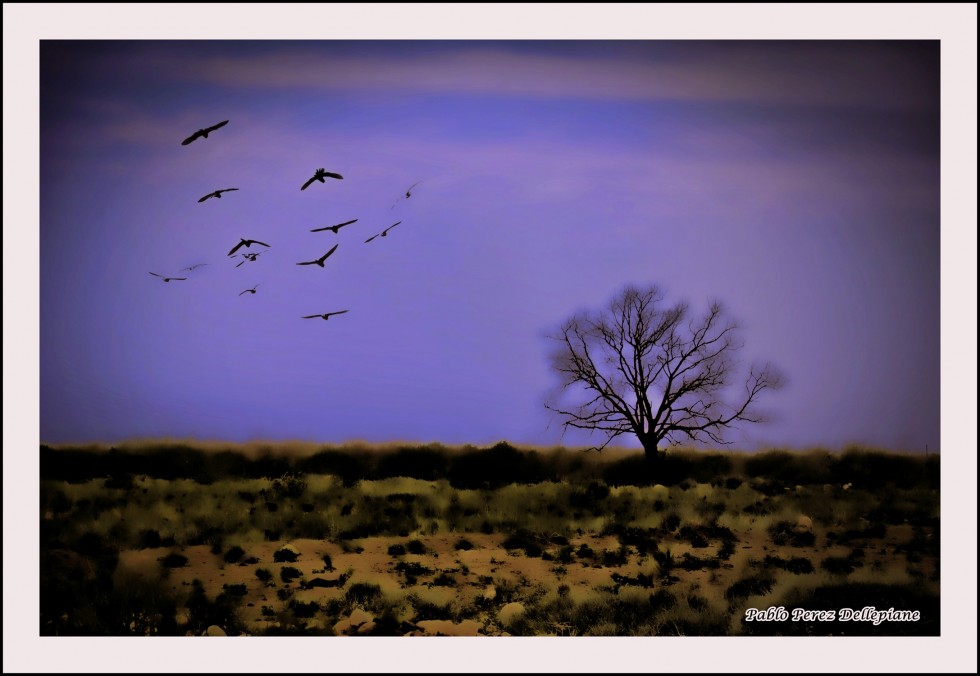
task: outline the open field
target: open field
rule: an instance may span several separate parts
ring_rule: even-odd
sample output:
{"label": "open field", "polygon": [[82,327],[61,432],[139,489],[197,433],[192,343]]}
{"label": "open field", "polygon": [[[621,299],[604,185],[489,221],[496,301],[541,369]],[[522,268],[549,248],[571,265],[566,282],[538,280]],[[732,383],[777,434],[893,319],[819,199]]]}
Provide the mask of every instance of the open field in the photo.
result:
{"label": "open field", "polygon": [[[321,448],[288,454],[269,449],[202,450],[173,444],[116,450],[41,448],[41,634],[46,635],[200,635],[219,627],[226,634],[473,635],[939,635],[939,459],[864,451],[739,454],[674,451],[651,475],[638,455],[522,451],[503,444],[487,449],[430,446]],[[847,621],[820,619],[745,622],[746,610],[775,606],[813,610],[863,609],[919,611],[918,621]]]}

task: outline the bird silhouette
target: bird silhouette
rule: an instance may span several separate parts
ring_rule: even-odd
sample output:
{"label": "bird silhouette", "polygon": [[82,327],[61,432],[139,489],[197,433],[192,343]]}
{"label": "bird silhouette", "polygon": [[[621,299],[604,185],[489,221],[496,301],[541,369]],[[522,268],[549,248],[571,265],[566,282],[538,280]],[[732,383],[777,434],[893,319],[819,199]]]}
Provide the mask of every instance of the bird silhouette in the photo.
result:
{"label": "bird silhouette", "polygon": [[386,237],[388,232],[393,228],[400,224],[403,221],[399,221],[394,224],[390,226],[380,233],[374,235],[363,242],[368,243],[380,236],[382,237]]}
{"label": "bird silhouette", "polygon": [[418,181],[408,188],[403,196],[400,196],[396,199],[391,208],[393,209],[401,199],[408,199],[412,196],[410,191],[415,188],[418,184],[422,182],[422,180]]}
{"label": "bird silhouette", "polygon": [[307,316],[303,316],[304,319],[321,318],[327,321],[331,315],[332,316],[346,313],[349,310],[342,310],[344,311],[339,311],[320,314],[316,314]]}
{"label": "bird silhouette", "polygon": [[212,197],[217,198],[221,198],[221,193],[240,190],[237,188],[233,188],[229,189],[220,189],[206,195],[198,200],[199,203],[203,202]]}
{"label": "bird silhouette", "polygon": [[180,271],[192,271],[200,267],[205,266],[208,264],[206,263],[199,263],[201,264],[197,264],[187,267],[184,268]]}
{"label": "bird silhouette", "polygon": [[321,183],[325,183],[325,178],[328,177],[336,179],[343,179],[343,176],[339,174],[331,172],[327,172],[324,168],[318,168],[313,176],[302,185],[301,190],[304,190],[308,187],[315,181],[320,181]]}
{"label": "bird silhouette", "polygon": [[247,293],[255,294],[258,284],[251,288],[252,289],[247,289],[243,291],[239,294],[239,296],[243,295]]}
{"label": "bird silhouette", "polygon": [[239,267],[247,261],[255,262],[258,256],[265,252],[263,251],[259,251],[254,253],[249,253],[237,254],[236,256],[240,255],[245,259],[237,264],[235,267]]}
{"label": "bird silhouette", "polygon": [[253,244],[261,245],[266,247],[270,247],[270,245],[256,240],[246,239],[242,238],[239,243],[232,248],[228,254],[228,256],[232,256],[237,250],[243,246],[248,248]]}
{"label": "bird silhouette", "polygon": [[309,232],[317,232],[329,230],[333,231],[335,234],[339,234],[340,228],[344,227],[350,224],[357,222],[358,219],[353,219],[353,220],[342,223],[336,225],[313,229]]}
{"label": "bird silhouette", "polygon": [[339,244],[335,244],[330,250],[321,257],[315,260],[297,263],[297,265],[310,265],[315,264],[321,267],[325,267],[324,263],[327,258],[332,255],[337,248],[338,248]]}
{"label": "bird silhouette", "polygon": [[229,120],[225,120],[213,126],[198,130],[189,137],[182,141],[181,145],[187,145],[199,138],[207,138],[209,133],[218,129],[228,124]]}
{"label": "bird silhouette", "polygon": [[176,277],[168,277],[152,272],[148,273],[152,275],[161,278],[165,282],[169,282],[173,280],[183,281],[188,278]]}

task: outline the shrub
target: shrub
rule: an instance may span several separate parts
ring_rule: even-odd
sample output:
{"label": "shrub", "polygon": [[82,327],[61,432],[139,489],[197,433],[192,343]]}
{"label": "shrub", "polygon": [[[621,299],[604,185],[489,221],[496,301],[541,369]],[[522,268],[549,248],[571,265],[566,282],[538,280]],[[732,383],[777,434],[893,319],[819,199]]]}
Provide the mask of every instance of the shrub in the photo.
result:
{"label": "shrub", "polygon": [[815,537],[813,533],[809,531],[796,532],[795,525],[788,521],[778,521],[770,526],[768,531],[775,545],[785,545],[787,544],[798,547],[812,547],[815,543]]}
{"label": "shrub", "polygon": [[313,455],[300,463],[300,470],[310,474],[329,474],[340,477],[346,487],[352,486],[359,480],[368,476],[370,472],[370,459],[363,454],[348,453],[335,450],[324,450]]}
{"label": "shrub", "polygon": [[567,545],[560,548],[557,557],[558,563],[567,564],[573,562],[573,557],[575,550],[572,545]]}
{"label": "shrub", "polygon": [[457,587],[457,581],[453,576],[445,572],[441,572],[432,582],[433,586],[453,587]]}
{"label": "shrub", "polygon": [[247,586],[244,584],[224,584],[223,587],[224,592],[230,596],[236,596],[243,597],[247,595]]}
{"label": "shrub", "polygon": [[656,611],[664,611],[669,610],[675,606],[676,600],[673,594],[666,589],[660,589],[649,596],[649,603],[652,609]]}
{"label": "shrub", "polygon": [[494,489],[509,484],[529,484],[538,483],[549,477],[541,458],[536,453],[526,453],[516,449],[505,442],[501,442],[490,448],[453,456],[448,475],[450,482],[454,487],[467,489],[486,488]]}
{"label": "shrub", "polygon": [[287,473],[272,482],[272,492],[279,498],[295,499],[300,497],[306,492],[307,486],[306,480],[300,476]]}
{"label": "shrub", "polygon": [[351,585],[347,590],[344,597],[348,604],[355,605],[369,605],[381,599],[383,595],[379,585],[365,582],[359,582]]}
{"label": "shrub", "polygon": [[263,582],[269,582],[272,578],[272,572],[265,568],[258,568],[255,572],[256,577]]}
{"label": "shrub", "polygon": [[784,564],[784,569],[794,574],[809,574],[814,572],[814,568],[812,562],[808,559],[801,557],[793,557]]}
{"label": "shrub", "polygon": [[645,554],[656,550],[658,545],[656,538],[656,529],[645,529],[634,527],[622,526],[618,524],[612,524],[603,530],[603,534],[616,535],[622,547],[629,546],[635,547],[640,554]]}
{"label": "shrub", "polygon": [[402,556],[406,553],[406,549],[404,545],[400,544],[393,544],[388,547],[387,552],[389,556]]}
{"label": "shrub", "polygon": [[712,557],[706,558],[701,558],[685,552],[680,562],[677,566],[685,570],[692,571],[707,569],[718,569],[720,566],[720,559]]}
{"label": "shrub", "polygon": [[645,588],[650,588],[654,586],[654,580],[652,575],[647,575],[640,573],[636,576],[623,575],[613,572],[610,577],[617,586],[637,586]]}
{"label": "shrub", "polygon": [[138,539],[138,548],[142,549],[149,548],[157,548],[162,546],[162,539],[159,532],[154,529],[149,529],[140,531]]}
{"label": "shrub", "polygon": [[407,477],[429,481],[433,481],[446,477],[449,464],[449,458],[445,452],[437,448],[423,447],[414,448],[403,448],[389,454],[382,455],[378,460],[377,473],[377,478],[400,477]]}
{"label": "shrub", "polygon": [[298,552],[290,547],[284,546],[275,552],[273,556],[273,560],[278,563],[287,562],[289,563],[297,561],[299,557]]}
{"label": "shrub", "polygon": [[187,565],[188,561],[187,557],[178,553],[170,553],[161,560],[162,565],[167,568],[172,568],[183,567]]}
{"label": "shrub", "polygon": [[803,557],[793,557],[787,560],[777,556],[767,555],[763,561],[763,564],[768,567],[773,567],[785,570],[794,574],[809,574],[814,572],[814,567],[810,560]]}
{"label": "shrub", "polygon": [[434,571],[420,563],[412,561],[413,562],[400,561],[394,568],[395,571],[402,573],[407,577],[414,577],[431,574]]}
{"label": "shrub", "polygon": [[225,562],[230,563],[235,563],[243,557],[245,553],[244,549],[236,545],[228,549],[224,556]]}
{"label": "shrub", "polygon": [[295,617],[300,618],[308,618],[312,617],[320,610],[320,606],[316,601],[312,601],[305,603],[294,599],[289,602],[289,607]]}
{"label": "shrub", "polygon": [[680,516],[675,512],[671,512],[665,516],[661,523],[660,528],[666,532],[673,532],[680,526],[681,522]]}
{"label": "shrub", "polygon": [[857,567],[861,567],[862,563],[851,556],[845,557],[831,556],[824,558],[820,565],[821,568],[835,575],[847,575],[854,571]]}
{"label": "shrub", "polygon": [[359,553],[363,552],[363,547],[355,543],[351,543],[345,539],[341,539],[340,545],[344,553]]}
{"label": "shrub", "polygon": [[133,475],[126,473],[114,475],[107,478],[104,482],[104,487],[108,489],[129,490],[133,488],[134,484]]}
{"label": "shrub", "polygon": [[414,594],[408,596],[409,602],[415,610],[416,617],[416,621],[431,620],[449,620],[453,619],[453,614],[451,608],[451,604],[441,605],[425,600]]}
{"label": "shrub", "polygon": [[199,635],[208,627],[214,625],[221,627],[226,633],[233,635],[241,632],[242,626],[237,616],[237,607],[241,602],[241,597],[235,596],[222,592],[212,601],[208,599],[200,580],[193,580],[192,585],[192,592],[187,604],[191,617],[190,630]]}
{"label": "shrub", "polygon": [[665,579],[669,578],[671,572],[675,566],[676,562],[672,552],[669,550],[661,551],[659,549],[651,554],[659,567],[661,576]]}
{"label": "shrub", "polygon": [[464,538],[460,538],[454,545],[455,550],[460,551],[458,550],[468,551],[474,549],[474,545],[468,540]]}
{"label": "shrub", "polygon": [[643,457],[627,457],[620,460],[610,462],[605,466],[603,474],[604,481],[609,485],[616,486],[630,485],[639,486],[648,486],[658,482],[667,485],[672,485],[659,479],[659,471],[656,476]]}
{"label": "shrub", "polygon": [[523,550],[528,557],[540,557],[543,551],[540,543],[541,539],[539,536],[526,529],[521,528],[503,541],[502,546],[508,550]]}
{"label": "shrub", "polygon": [[725,540],[718,552],[718,558],[723,561],[728,561],[735,552],[735,542],[730,540]]}
{"label": "shrub", "polygon": [[302,576],[302,571],[294,567],[289,566],[285,566],[280,569],[280,577],[284,583],[288,583],[292,580]]}
{"label": "shrub", "polygon": [[690,608],[698,612],[702,611],[708,607],[708,603],[706,599],[695,594],[688,595],[687,601]]}
{"label": "shrub", "polygon": [[774,580],[771,576],[764,574],[752,575],[741,579],[731,585],[725,593],[726,599],[733,600],[749,597],[748,596],[765,594],[771,591]]}
{"label": "shrub", "polygon": [[742,510],[744,514],[759,516],[763,516],[769,514],[773,511],[773,507],[768,499],[764,499],[748,505]]}
{"label": "shrub", "polygon": [[678,538],[686,540],[695,548],[704,548],[708,546],[708,540],[701,531],[690,526],[683,526],[678,534]]}
{"label": "shrub", "polygon": [[629,550],[626,546],[622,546],[617,550],[604,550],[602,557],[602,565],[612,567],[618,567],[626,564],[628,560]]}

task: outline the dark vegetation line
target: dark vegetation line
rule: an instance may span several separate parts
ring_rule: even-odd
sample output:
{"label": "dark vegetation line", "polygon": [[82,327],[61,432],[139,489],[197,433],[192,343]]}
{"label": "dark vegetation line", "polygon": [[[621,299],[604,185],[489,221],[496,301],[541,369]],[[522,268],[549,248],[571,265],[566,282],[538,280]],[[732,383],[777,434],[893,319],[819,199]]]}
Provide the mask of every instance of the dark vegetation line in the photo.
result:
{"label": "dark vegetation line", "polygon": [[853,449],[841,453],[772,451],[748,455],[684,451],[670,453],[652,470],[640,454],[619,459],[598,461],[580,452],[561,450],[542,452],[521,450],[503,442],[490,447],[453,449],[436,444],[402,447],[383,451],[352,447],[326,448],[307,457],[286,457],[269,452],[253,459],[238,451],[205,451],[186,445],[161,444],[136,451],[55,448],[40,446],[40,479],[75,483],[103,477],[124,483],[136,474],[161,479],[189,479],[205,484],[224,479],[281,477],[285,474],[331,474],[352,485],[355,481],[405,477],[429,481],[446,480],[455,488],[471,489],[546,482],[590,483],[597,480],[609,485],[677,485],[685,482],[722,484],[754,479],[754,489],[773,495],[797,485],[850,484],[857,489],[876,489],[890,484],[900,488],[939,488],[939,456],[926,457]]}

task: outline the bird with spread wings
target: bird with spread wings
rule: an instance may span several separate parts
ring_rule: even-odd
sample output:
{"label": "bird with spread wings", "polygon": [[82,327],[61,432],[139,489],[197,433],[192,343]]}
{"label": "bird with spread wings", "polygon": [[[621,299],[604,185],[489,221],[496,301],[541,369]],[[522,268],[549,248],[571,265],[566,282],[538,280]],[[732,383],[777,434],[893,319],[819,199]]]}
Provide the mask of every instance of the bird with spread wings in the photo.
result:
{"label": "bird with spread wings", "polygon": [[270,245],[256,240],[248,239],[241,238],[240,242],[237,244],[229,251],[228,256],[232,256],[237,250],[243,246],[248,248],[253,244],[261,245],[266,247],[270,247]]}
{"label": "bird with spread wings", "polygon": [[321,267],[325,267],[324,263],[326,259],[332,255],[336,250],[339,246],[339,244],[335,244],[329,251],[319,258],[314,260],[303,262],[297,263],[297,265],[311,265],[315,264]]}
{"label": "bird with spread wings", "polygon": [[199,203],[203,202],[212,197],[217,198],[221,198],[221,194],[225,192],[234,191],[240,190],[237,188],[232,188],[228,189],[220,189],[206,195],[198,200]]}
{"label": "bird with spread wings", "polygon": [[152,275],[162,279],[162,281],[166,282],[175,281],[184,281],[188,278],[180,277],[169,277],[152,272],[148,273]]}
{"label": "bird with spread wings", "polygon": [[423,181],[419,180],[407,189],[404,195],[398,197],[392,205],[391,210],[395,207],[401,199],[409,199],[412,195],[411,190],[415,188],[419,184]]}
{"label": "bird with spread wings", "polygon": [[329,230],[334,232],[335,234],[339,234],[339,230],[343,227],[355,223],[359,219],[354,219],[352,220],[334,225],[321,228],[311,229],[310,232],[318,232],[325,231]]}
{"label": "bird with spread wings", "polygon": [[263,251],[259,251],[252,253],[247,253],[237,254],[232,257],[236,257],[240,256],[244,259],[238,263],[235,267],[241,267],[246,261],[253,262],[257,260],[258,256],[265,252]]}
{"label": "bird with spread wings", "polygon": [[374,235],[363,242],[368,243],[372,241],[378,237],[386,237],[388,232],[395,227],[403,221],[399,221],[384,230],[380,233]]}
{"label": "bird with spread wings", "polygon": [[301,317],[304,319],[321,318],[327,321],[331,315],[332,316],[346,313],[349,310],[345,310],[341,311],[338,311],[326,313],[310,315]]}
{"label": "bird with spread wings", "polygon": [[207,128],[197,130],[193,134],[182,141],[181,145],[187,145],[199,138],[207,138],[209,133],[214,131],[228,124],[229,120],[225,120]]}
{"label": "bird with spread wings", "polygon": [[318,168],[313,176],[302,185],[301,190],[304,190],[311,185],[314,181],[318,181],[325,184],[325,178],[343,179],[343,176],[337,173],[328,172],[323,168]]}

